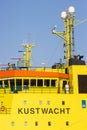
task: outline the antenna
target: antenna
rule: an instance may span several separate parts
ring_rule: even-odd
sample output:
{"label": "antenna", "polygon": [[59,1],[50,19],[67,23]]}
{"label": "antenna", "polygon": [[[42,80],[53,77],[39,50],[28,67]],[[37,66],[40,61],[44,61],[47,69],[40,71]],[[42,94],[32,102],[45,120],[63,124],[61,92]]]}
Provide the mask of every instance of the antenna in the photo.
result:
{"label": "antenna", "polygon": [[83,23],[86,22],[87,22],[87,19],[83,19],[85,20],[76,20],[77,23],[73,26],[78,26],[78,25]]}
{"label": "antenna", "polygon": [[74,22],[75,18],[74,14],[75,12],[75,8],[72,6],[71,6],[67,9],[69,10],[64,11],[61,13],[61,17],[64,23],[64,31],[62,32],[57,32],[54,27],[53,31],[52,29],[52,33],[55,34],[64,40],[64,59],[66,59],[66,63],[68,64],[66,64],[68,68],[69,63],[69,59],[72,57],[73,53],[73,48],[72,50],[74,43]]}
{"label": "antenna", "polygon": [[0,64],[0,66],[8,66],[8,64]]}
{"label": "antenna", "polygon": [[34,46],[34,44],[29,44],[25,43],[27,44],[23,44],[24,49],[25,47],[24,58],[24,64],[27,68],[28,67],[29,70],[31,66],[32,66],[31,61],[32,58],[31,53],[31,48],[35,47]]}
{"label": "antenna", "polygon": [[23,58],[9,58],[12,60],[21,60]]}

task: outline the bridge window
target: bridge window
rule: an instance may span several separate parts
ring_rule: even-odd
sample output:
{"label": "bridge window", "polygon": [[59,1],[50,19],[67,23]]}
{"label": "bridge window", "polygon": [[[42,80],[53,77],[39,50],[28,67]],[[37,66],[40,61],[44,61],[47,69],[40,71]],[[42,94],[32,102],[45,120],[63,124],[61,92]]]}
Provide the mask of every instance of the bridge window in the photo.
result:
{"label": "bridge window", "polygon": [[38,79],[37,82],[37,86],[42,87],[43,85],[43,80],[42,79]]}
{"label": "bridge window", "polygon": [[11,91],[14,91],[14,79],[11,79],[10,81],[10,85]]}
{"label": "bridge window", "polygon": [[78,75],[78,81],[79,93],[87,93],[87,75]]}
{"label": "bridge window", "polygon": [[0,88],[2,88],[2,81],[0,81]]}
{"label": "bridge window", "polygon": [[63,81],[63,87],[62,85],[63,89],[65,89],[65,85],[67,84],[67,81]]}
{"label": "bridge window", "polygon": [[49,79],[45,79],[44,81],[44,85],[47,87],[51,86],[50,85],[50,80]]}
{"label": "bridge window", "polygon": [[17,91],[21,91],[22,89],[22,79],[16,79],[16,89]]}
{"label": "bridge window", "polygon": [[51,85],[52,87],[56,87],[56,80],[51,80]]}
{"label": "bridge window", "polygon": [[28,87],[29,83],[29,79],[24,79],[24,85],[27,85]]}
{"label": "bridge window", "polygon": [[32,87],[36,87],[36,79],[31,79],[31,83],[30,86]]}
{"label": "bridge window", "polygon": [[24,89],[27,90],[29,89],[29,79],[24,79]]}
{"label": "bridge window", "polygon": [[8,86],[8,80],[5,80],[4,83],[5,88],[9,87]]}

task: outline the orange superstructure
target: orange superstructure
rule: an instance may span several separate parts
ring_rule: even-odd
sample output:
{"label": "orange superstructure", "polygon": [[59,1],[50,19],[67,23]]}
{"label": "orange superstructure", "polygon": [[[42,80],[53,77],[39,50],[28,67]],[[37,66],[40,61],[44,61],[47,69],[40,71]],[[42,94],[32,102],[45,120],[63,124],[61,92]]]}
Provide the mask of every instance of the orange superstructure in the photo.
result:
{"label": "orange superstructure", "polygon": [[44,72],[46,71],[42,72],[44,71],[30,70],[0,70],[0,78],[4,78],[15,77],[16,76],[17,77],[21,76],[19,77],[52,77],[63,78],[68,79],[69,78],[69,74],[67,74],[56,72]]}

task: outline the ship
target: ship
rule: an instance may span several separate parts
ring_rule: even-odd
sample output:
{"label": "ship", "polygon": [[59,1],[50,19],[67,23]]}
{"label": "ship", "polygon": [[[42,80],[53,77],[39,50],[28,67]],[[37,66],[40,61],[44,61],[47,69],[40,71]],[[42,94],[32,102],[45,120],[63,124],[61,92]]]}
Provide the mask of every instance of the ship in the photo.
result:
{"label": "ship", "polygon": [[86,130],[87,128],[87,66],[84,59],[82,55],[75,55],[73,51],[74,43],[74,36],[75,18],[74,14],[76,9],[72,6],[70,6],[67,10],[62,12],[61,15],[62,20],[63,18],[64,26],[64,31],[62,32],[57,32],[55,26],[52,30],[52,34],[54,34],[63,39],[64,43],[64,63],[61,63],[61,62],[53,64],[50,68],[46,67],[44,63],[39,67],[33,68],[31,62],[32,58],[31,53],[34,46],[34,44],[31,44],[27,43],[23,44],[24,50],[23,54],[23,58],[19,58],[17,61],[17,65],[10,63],[7,64],[7,67],[1,67],[0,70],[0,129],[7,130],[5,129],[12,130],[19,130],[17,129],[24,130],[46,130],[75,130],[73,129],[82,130]]}

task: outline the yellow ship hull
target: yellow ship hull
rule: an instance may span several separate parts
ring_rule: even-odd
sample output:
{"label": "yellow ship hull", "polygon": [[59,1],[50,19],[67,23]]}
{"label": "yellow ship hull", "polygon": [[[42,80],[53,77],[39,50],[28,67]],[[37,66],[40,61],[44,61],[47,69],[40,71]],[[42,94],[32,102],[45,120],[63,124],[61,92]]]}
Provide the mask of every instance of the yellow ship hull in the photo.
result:
{"label": "yellow ship hull", "polygon": [[82,104],[82,101],[87,101],[87,97],[86,94],[44,94],[38,94],[40,93],[34,94],[23,93],[21,94],[8,94],[0,95],[0,103],[3,104],[3,109],[1,106],[0,111],[0,129],[6,130],[7,129],[12,130],[16,130],[20,129],[29,130],[29,129],[36,130],[36,129],[41,130],[46,130],[44,129],[51,130],[72,130],[74,129],[79,130],[87,129],[87,107],[86,103],[84,107]]}
{"label": "yellow ship hull", "polygon": [[16,65],[12,63],[8,63],[7,67],[5,68],[0,68],[0,130],[35,130],[86,130],[87,128],[87,67],[84,60],[83,61],[83,56],[79,55],[73,55],[74,41],[74,16],[75,10],[73,6],[72,6],[67,10],[62,12],[61,15],[62,20],[63,18],[64,24],[64,31],[62,32],[57,32],[55,26],[52,30],[52,33],[55,34],[64,40],[64,59],[66,59],[66,63],[61,63],[60,59],[60,63],[56,63],[50,68],[46,68],[44,63],[42,63],[42,67],[40,68],[30,68],[32,67],[31,60],[32,59],[31,54],[31,48],[35,46],[34,45],[28,44],[22,44],[25,49],[25,50],[23,54],[23,58],[18,58],[17,64],[17,68]]}

